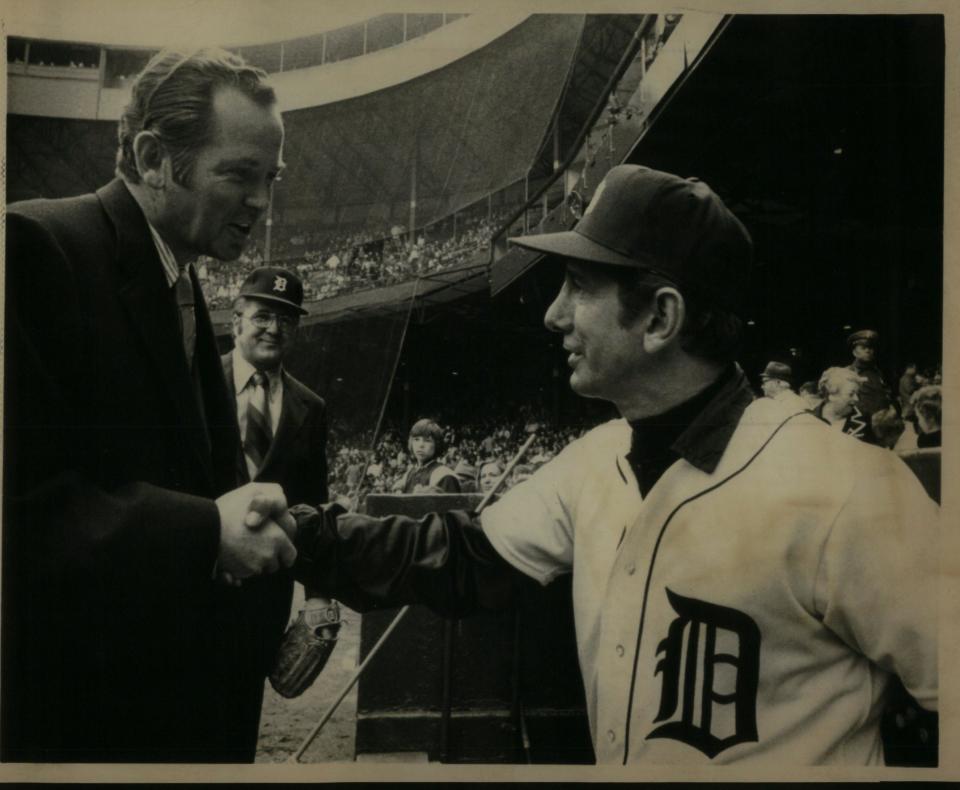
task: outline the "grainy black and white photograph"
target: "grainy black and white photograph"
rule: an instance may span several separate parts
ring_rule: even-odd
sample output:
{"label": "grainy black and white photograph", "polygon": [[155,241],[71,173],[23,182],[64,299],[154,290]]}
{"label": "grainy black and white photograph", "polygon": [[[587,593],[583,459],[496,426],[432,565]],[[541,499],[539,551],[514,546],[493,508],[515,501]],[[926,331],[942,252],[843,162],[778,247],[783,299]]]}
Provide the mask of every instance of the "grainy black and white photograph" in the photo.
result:
{"label": "grainy black and white photograph", "polygon": [[943,318],[950,310],[949,261],[956,263],[956,156],[957,24],[947,2],[688,4],[629,2],[340,2],[336,0],[7,0],[0,8],[6,50],[0,776],[13,778],[480,779],[958,779],[956,715],[956,504],[943,442],[944,392],[957,390]]}

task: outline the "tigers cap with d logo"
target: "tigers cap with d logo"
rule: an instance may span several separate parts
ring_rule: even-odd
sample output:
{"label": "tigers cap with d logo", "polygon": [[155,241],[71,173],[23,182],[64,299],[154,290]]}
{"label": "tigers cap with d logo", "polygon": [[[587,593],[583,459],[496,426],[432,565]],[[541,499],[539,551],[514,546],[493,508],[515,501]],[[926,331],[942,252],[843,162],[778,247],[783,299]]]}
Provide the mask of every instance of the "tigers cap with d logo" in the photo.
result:
{"label": "tigers cap with d logo", "polygon": [[239,295],[249,297],[283,306],[300,315],[304,315],[309,312],[302,307],[303,295],[303,286],[301,280],[291,272],[281,267],[268,267],[256,268],[246,277],[241,286]]}
{"label": "tigers cap with d logo", "polygon": [[642,269],[665,277],[681,288],[686,287],[705,296],[713,305],[741,313],[753,265],[753,243],[748,231],[706,183],[637,165],[619,165],[612,168],[598,186],[583,216],[570,231],[510,238],[511,243],[538,252],[590,262]]}

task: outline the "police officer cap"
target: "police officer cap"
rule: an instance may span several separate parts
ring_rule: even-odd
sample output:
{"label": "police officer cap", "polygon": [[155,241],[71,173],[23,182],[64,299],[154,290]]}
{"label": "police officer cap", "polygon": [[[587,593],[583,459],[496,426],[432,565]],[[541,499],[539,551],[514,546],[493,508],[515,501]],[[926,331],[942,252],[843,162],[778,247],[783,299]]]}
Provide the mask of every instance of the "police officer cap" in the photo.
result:
{"label": "police officer cap", "polygon": [[305,315],[308,311],[302,307],[303,297],[303,286],[301,280],[293,273],[283,268],[267,266],[255,269],[248,275],[241,286],[239,295],[252,298],[285,307],[289,310],[300,315]]}
{"label": "police officer cap", "polygon": [[876,331],[870,330],[861,330],[851,334],[847,339],[847,344],[851,349],[857,345],[865,345],[876,348],[879,342],[879,335]]}
{"label": "police officer cap", "polygon": [[513,244],[535,251],[597,263],[637,268],[661,275],[680,286],[699,292],[716,306],[742,313],[753,263],[753,245],[748,231],[706,183],[695,178],[685,178],[637,165],[620,165],[612,168],[598,186],[583,216],[572,230],[510,239]]}
{"label": "police officer cap", "polygon": [[785,382],[789,384],[792,380],[792,370],[790,366],[782,362],[770,361],[761,374],[761,380],[777,379]]}

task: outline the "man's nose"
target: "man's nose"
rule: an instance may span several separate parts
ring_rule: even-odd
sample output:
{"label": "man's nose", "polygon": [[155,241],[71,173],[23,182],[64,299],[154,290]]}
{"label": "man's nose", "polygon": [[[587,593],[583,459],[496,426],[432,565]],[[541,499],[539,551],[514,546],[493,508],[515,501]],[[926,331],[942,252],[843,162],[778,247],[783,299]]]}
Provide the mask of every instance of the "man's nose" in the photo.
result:
{"label": "man's nose", "polygon": [[271,193],[271,185],[266,182],[262,182],[254,191],[246,196],[245,203],[248,207],[253,208],[260,212],[266,211],[269,205]]}
{"label": "man's nose", "polygon": [[544,325],[549,331],[564,333],[569,326],[569,321],[567,307],[567,301],[563,288],[548,308],[544,317]]}

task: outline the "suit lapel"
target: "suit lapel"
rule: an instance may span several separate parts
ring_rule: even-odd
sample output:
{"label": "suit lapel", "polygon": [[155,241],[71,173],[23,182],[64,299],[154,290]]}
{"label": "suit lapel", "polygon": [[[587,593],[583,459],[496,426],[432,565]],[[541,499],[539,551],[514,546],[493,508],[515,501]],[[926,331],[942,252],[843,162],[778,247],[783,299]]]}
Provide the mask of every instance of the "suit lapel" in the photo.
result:
{"label": "suit lapel", "polygon": [[[186,429],[184,440],[191,449],[205,473],[209,484],[214,480],[210,453],[207,444],[204,425],[193,391],[192,383],[184,354],[175,301],[165,279],[162,266],[143,214],[122,181],[116,179],[96,192],[117,233],[117,261],[121,279],[119,293],[133,331],[141,338],[147,357],[154,366],[156,385],[167,392]],[[212,335],[209,319],[204,308],[197,310],[198,340],[204,329]]]}
{"label": "suit lapel", "polygon": [[236,399],[236,391],[234,379],[233,352],[231,351],[221,355],[221,361],[226,385],[229,398],[235,403]]}
{"label": "suit lapel", "polygon": [[242,483],[249,482],[249,474],[242,446],[242,438],[239,432],[239,423],[237,417],[237,396],[234,378],[233,356],[232,351],[220,356],[228,401],[232,409],[231,418],[236,431],[236,441],[239,449],[235,459],[237,479]]}
{"label": "suit lapel", "polygon": [[277,464],[282,463],[283,449],[289,446],[305,421],[307,408],[295,391],[288,374],[282,371],[283,390],[281,414],[277,430],[263,464],[258,474],[258,479],[270,473]]}
{"label": "suit lapel", "polygon": [[207,427],[210,433],[212,470],[218,490],[224,491],[234,488],[240,480],[245,480],[245,475],[237,475],[242,462],[242,453],[236,411],[236,398],[230,396],[220,359],[213,328],[201,289],[194,275],[194,284],[197,339],[195,363],[199,371],[205,405]]}

